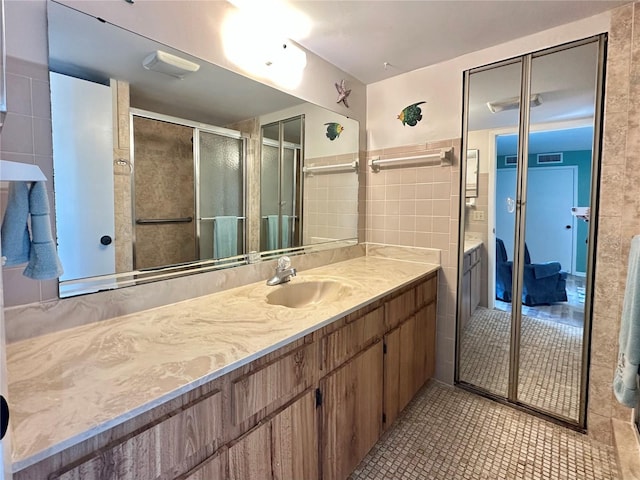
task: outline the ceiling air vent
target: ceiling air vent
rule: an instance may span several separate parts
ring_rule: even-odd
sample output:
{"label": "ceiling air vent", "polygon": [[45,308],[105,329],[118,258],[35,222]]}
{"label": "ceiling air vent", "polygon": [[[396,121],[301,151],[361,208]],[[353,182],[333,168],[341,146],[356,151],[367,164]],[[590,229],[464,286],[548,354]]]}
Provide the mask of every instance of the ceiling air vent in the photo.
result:
{"label": "ceiling air vent", "polygon": [[563,153],[550,153],[546,154],[537,154],[537,164],[554,164],[563,163]]}
{"label": "ceiling air vent", "polygon": [[517,165],[517,156],[515,155],[511,155],[509,156],[505,156],[504,161],[505,161],[505,165]]}

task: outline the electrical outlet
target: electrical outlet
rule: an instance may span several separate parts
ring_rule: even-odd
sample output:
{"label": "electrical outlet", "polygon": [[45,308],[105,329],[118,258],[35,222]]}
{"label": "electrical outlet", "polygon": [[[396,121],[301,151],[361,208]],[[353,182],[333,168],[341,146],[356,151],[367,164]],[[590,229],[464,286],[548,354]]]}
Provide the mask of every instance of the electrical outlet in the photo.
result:
{"label": "electrical outlet", "polygon": [[475,210],[472,215],[472,219],[476,221],[484,221],[485,219],[485,214],[484,210]]}

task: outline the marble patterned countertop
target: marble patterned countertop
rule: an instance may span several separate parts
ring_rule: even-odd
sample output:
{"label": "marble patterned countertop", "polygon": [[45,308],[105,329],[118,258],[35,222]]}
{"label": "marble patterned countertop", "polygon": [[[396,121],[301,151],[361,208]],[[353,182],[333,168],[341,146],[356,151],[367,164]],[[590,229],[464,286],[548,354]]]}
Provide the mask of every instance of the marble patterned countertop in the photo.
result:
{"label": "marble patterned countertop", "polygon": [[330,301],[301,308],[291,308],[267,303],[265,295],[289,285],[272,287],[260,282],[189,300],[37,337],[7,345],[7,364],[12,418],[13,470],[18,471],[210,381],[308,334],[404,285],[438,269],[438,265],[416,263],[366,256],[304,271],[291,280],[292,284],[318,279],[335,279],[345,286]]}

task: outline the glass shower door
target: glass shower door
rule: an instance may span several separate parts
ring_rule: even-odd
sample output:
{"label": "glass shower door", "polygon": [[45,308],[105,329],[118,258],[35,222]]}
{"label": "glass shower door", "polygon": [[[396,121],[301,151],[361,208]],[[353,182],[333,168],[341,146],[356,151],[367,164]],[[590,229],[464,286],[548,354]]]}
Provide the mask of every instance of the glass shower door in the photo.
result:
{"label": "glass shower door", "polygon": [[244,140],[238,136],[232,137],[198,129],[196,134],[198,138],[197,162],[198,166],[198,205],[198,238],[200,259],[215,259],[244,254],[245,236],[244,175]]}
{"label": "glass shower door", "polygon": [[304,131],[304,120],[301,116],[262,126],[261,184],[260,188],[261,212],[260,244],[263,251],[283,249],[302,245],[301,219],[302,215],[302,180],[301,182],[303,152],[302,148]]}

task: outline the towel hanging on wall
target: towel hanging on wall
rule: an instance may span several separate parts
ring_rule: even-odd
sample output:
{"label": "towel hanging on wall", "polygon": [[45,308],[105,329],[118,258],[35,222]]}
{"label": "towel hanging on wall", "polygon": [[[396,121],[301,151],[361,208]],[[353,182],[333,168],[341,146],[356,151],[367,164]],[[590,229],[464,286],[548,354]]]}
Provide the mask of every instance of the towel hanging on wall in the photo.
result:
{"label": "towel hanging on wall", "polygon": [[29,193],[29,211],[31,219],[31,245],[29,258],[29,262],[23,273],[27,277],[37,280],[43,280],[57,278],[63,274],[63,269],[58,256],[55,242],[53,241],[51,229],[48,198],[44,182],[34,182]]}
{"label": "towel hanging on wall", "polygon": [[6,259],[5,266],[13,266],[25,263],[29,261],[30,239],[27,225],[29,213],[29,190],[26,182],[20,181],[9,182],[8,203],[1,229],[1,244],[2,254]]}
{"label": "towel hanging on wall", "polygon": [[280,248],[290,248],[290,221],[291,217],[288,215],[281,215],[281,220],[282,244]]}
{"label": "towel hanging on wall", "polygon": [[278,225],[279,215],[267,215],[267,250],[274,250],[278,248]]}
{"label": "towel hanging on wall", "polygon": [[613,387],[616,398],[622,404],[631,408],[636,407],[640,397],[640,391],[638,387],[638,370],[640,363],[640,236],[636,236],[632,239],[629,256],[628,267],[619,337],[619,347],[618,362],[613,383]]}
{"label": "towel hanging on wall", "polygon": [[216,216],[214,219],[214,259],[223,258],[238,255],[237,235],[238,225],[238,216]]}

